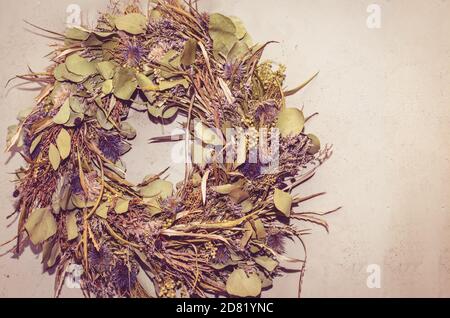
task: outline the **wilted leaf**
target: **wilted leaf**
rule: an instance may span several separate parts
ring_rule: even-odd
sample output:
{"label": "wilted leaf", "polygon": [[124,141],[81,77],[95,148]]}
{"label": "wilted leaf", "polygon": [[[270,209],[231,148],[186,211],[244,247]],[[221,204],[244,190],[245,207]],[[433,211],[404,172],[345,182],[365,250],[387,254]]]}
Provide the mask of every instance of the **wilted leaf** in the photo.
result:
{"label": "wilted leaf", "polygon": [[65,36],[66,38],[74,40],[84,41],[88,39],[90,35],[90,33],[85,30],[83,30],[79,28],[73,27],[74,28],[70,28],[66,29]]}
{"label": "wilted leaf", "polygon": [[83,105],[81,103],[79,99],[73,96],[72,96],[70,97],[69,98],[70,107],[74,112],[79,113],[83,113],[84,111]]}
{"label": "wilted leaf", "polygon": [[97,64],[97,68],[101,76],[106,80],[112,79],[114,75],[115,67],[116,67],[112,62],[108,61],[104,61]]}
{"label": "wilted leaf", "polygon": [[158,88],[159,91],[164,91],[175,87],[179,85],[181,85],[185,88],[187,89],[189,86],[189,82],[185,79],[180,79],[176,80],[170,80],[160,81]]}
{"label": "wilted leaf", "polygon": [[36,245],[41,243],[53,236],[57,230],[57,224],[49,207],[45,208],[38,208],[33,210],[29,216],[25,224],[25,228],[33,244]]}
{"label": "wilted leaf", "polygon": [[71,137],[69,133],[63,128],[58,135],[56,140],[56,144],[60,155],[62,160],[66,159],[70,154],[71,150]]}
{"label": "wilted leaf", "polygon": [[255,219],[253,223],[255,230],[255,236],[256,238],[261,240],[265,239],[267,235],[263,222],[258,218],[256,219]]}
{"label": "wilted leaf", "polygon": [[77,75],[82,76],[88,76],[93,75],[97,73],[97,71],[95,63],[91,62],[89,62],[86,58],[82,57],[78,54],[72,54],[67,58],[65,63],[68,71]]}
{"label": "wilted leaf", "polygon": [[33,154],[37,146],[38,146],[42,139],[42,135],[40,135],[36,137],[32,142],[29,150],[30,154]]}
{"label": "wilted leaf", "polygon": [[136,131],[133,126],[129,123],[127,122],[123,122],[121,126],[121,132],[120,130],[121,135],[128,139],[132,139],[136,137]]}
{"label": "wilted leaf", "polygon": [[144,91],[155,91],[159,90],[159,89],[158,85],[154,84],[150,78],[149,78],[145,75],[141,73],[137,73],[136,76],[140,89]]}
{"label": "wilted leaf", "polygon": [[137,81],[134,72],[128,69],[124,68],[120,68],[114,75],[113,84],[114,90],[113,88],[114,95],[118,98],[125,100],[129,100],[137,88]]}
{"label": "wilted leaf", "polygon": [[113,88],[113,81],[111,80],[107,80],[103,83],[102,88],[102,93],[106,95],[108,95],[112,92]]}
{"label": "wilted leaf", "polygon": [[271,272],[278,266],[278,262],[271,258],[267,256],[259,256],[254,259],[256,263],[264,268],[268,271]]}
{"label": "wilted leaf", "polygon": [[102,128],[106,130],[110,130],[114,127],[112,123],[108,120],[104,113],[101,109],[98,109],[96,115],[97,120],[99,124]]}
{"label": "wilted leaf", "polygon": [[185,44],[183,52],[181,58],[181,64],[185,66],[188,66],[194,63],[196,58],[197,41],[194,39],[189,39]]}
{"label": "wilted leaf", "polygon": [[308,153],[312,155],[313,155],[320,151],[321,147],[321,144],[319,138],[313,134],[308,134],[308,138],[310,139],[312,144],[310,148],[308,149]]}
{"label": "wilted leaf", "polygon": [[286,216],[289,217],[291,212],[292,198],[290,194],[278,189],[275,189],[274,196],[274,203],[276,208]]}
{"label": "wilted leaf", "polygon": [[248,45],[241,41],[237,42],[236,42],[228,54],[228,60],[233,61],[238,60],[248,53],[249,49]]}
{"label": "wilted leaf", "polygon": [[172,183],[164,180],[159,179],[152,182],[146,186],[140,189],[140,193],[143,197],[148,198],[154,198],[158,197],[163,200],[173,195],[173,187]]}
{"label": "wilted leaf", "polygon": [[59,124],[65,124],[69,120],[71,112],[69,99],[67,99],[61,107],[56,115],[54,116],[53,121],[54,123]]}
{"label": "wilted leaf", "polygon": [[216,56],[221,53],[226,57],[234,45],[238,40],[236,33],[236,29],[235,25],[231,19],[221,14],[215,13],[210,15],[209,29],[209,33],[213,41],[213,49]]}
{"label": "wilted leaf", "polygon": [[214,130],[206,126],[200,121],[194,126],[195,137],[196,137],[201,140],[206,144],[208,144],[216,146],[222,146],[223,142],[221,138],[220,138],[218,134],[216,134]]}
{"label": "wilted leaf", "polygon": [[141,34],[145,32],[147,24],[147,19],[144,15],[137,13],[132,13],[122,16],[116,17],[114,20],[116,26],[118,30],[124,31],[134,35]]}
{"label": "wilted leaf", "polygon": [[60,154],[57,148],[54,144],[51,144],[49,148],[49,159],[52,166],[54,170],[57,170],[59,167],[61,160]]}
{"label": "wilted leaf", "polygon": [[236,31],[235,32],[236,37],[240,40],[244,38],[244,37],[247,33],[247,31],[241,19],[235,16],[230,16],[229,18],[233,23],[235,27]]}
{"label": "wilted leaf", "polygon": [[213,188],[217,193],[224,194],[228,194],[232,192],[233,190],[241,188],[243,184],[243,180],[241,180],[233,184],[229,184],[217,186]]}
{"label": "wilted leaf", "polygon": [[78,232],[77,219],[76,214],[77,216],[77,211],[72,211],[74,212],[70,212],[66,217],[67,237],[69,241],[76,239],[78,236]]}
{"label": "wilted leaf", "polygon": [[243,297],[257,297],[261,292],[262,287],[262,283],[258,275],[254,274],[247,275],[243,269],[236,269],[230,275],[227,280],[226,287],[227,293],[234,296]]}
{"label": "wilted leaf", "polygon": [[96,213],[96,215],[104,219],[107,219],[107,215],[109,210],[109,204],[108,202],[104,202],[98,207],[95,213]]}
{"label": "wilted leaf", "polygon": [[129,206],[130,200],[126,200],[121,198],[119,198],[116,203],[114,208],[116,213],[118,214],[122,214],[128,212],[129,208]]}
{"label": "wilted leaf", "polygon": [[278,116],[277,128],[278,128],[282,137],[286,137],[292,135],[298,135],[303,131],[305,120],[303,112],[295,108],[285,108],[281,110]]}

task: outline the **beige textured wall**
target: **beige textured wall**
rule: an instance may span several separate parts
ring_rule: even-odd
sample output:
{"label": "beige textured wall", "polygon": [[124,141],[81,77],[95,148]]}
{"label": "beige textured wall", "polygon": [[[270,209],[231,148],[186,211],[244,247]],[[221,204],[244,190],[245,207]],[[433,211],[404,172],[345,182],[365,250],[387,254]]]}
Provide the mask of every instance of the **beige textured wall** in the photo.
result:
{"label": "beige textured wall", "polygon": [[[323,141],[335,144],[335,154],[312,181],[300,190],[306,194],[327,190],[328,195],[304,206],[304,210],[324,210],[343,205],[344,209],[338,214],[328,217],[332,232],[328,235],[320,229],[306,239],[309,249],[309,260],[303,287],[303,297],[386,297],[403,296],[450,297],[450,291],[450,57],[450,1],[440,0],[338,0],[277,0],[202,0],[201,5],[206,9],[241,16],[256,41],[276,40],[281,43],[269,47],[265,56],[288,65],[288,84],[293,86],[320,69],[320,76],[301,94],[290,99],[291,106],[304,106],[307,113],[320,112],[320,116],[312,121],[308,127],[319,135]],[[46,45],[52,41],[34,35],[22,19],[56,30],[63,30],[66,8],[69,3],[76,3],[93,18],[97,9],[103,8],[107,0],[1,0],[0,5],[0,62],[1,146],[3,150],[6,127],[14,122],[16,113],[21,109],[31,105],[36,92],[27,90],[30,86],[2,89],[7,80],[14,75],[26,71],[26,65],[38,71],[48,64],[44,56],[49,50]],[[48,297],[52,295],[53,277],[42,273],[39,258],[30,248],[18,260],[5,255],[0,260],[0,296]],[[137,180],[145,173],[158,172],[166,163],[164,153],[169,147],[149,146],[145,142],[149,137],[159,135],[167,129],[150,124],[146,118],[133,115],[133,120],[140,129],[135,151],[127,157],[130,179]],[[12,211],[10,172],[22,163],[18,155],[12,158],[2,152],[0,159],[0,199],[1,205],[0,242],[14,237],[15,225],[3,218]],[[295,296],[297,274],[276,281],[273,289],[266,296],[284,297]],[[369,29],[366,25],[367,7],[373,1],[381,6],[381,29]],[[368,264],[378,264],[381,269],[381,289],[369,289],[366,285]],[[79,290],[64,289],[63,297],[80,296]],[[174,181],[182,171],[181,166],[171,169]],[[290,248],[291,256],[300,255],[298,250]]]}

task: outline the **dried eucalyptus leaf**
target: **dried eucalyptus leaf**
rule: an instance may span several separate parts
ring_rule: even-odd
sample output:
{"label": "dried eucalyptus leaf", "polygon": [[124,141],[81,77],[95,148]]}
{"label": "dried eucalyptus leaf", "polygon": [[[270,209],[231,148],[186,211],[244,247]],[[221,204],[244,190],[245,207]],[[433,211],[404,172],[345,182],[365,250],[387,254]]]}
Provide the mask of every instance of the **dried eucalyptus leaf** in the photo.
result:
{"label": "dried eucalyptus leaf", "polygon": [[240,40],[244,38],[244,37],[247,33],[247,31],[241,19],[235,16],[230,16],[229,18],[233,23],[235,27],[236,31],[235,33],[236,37]]}
{"label": "dried eucalyptus leaf", "polygon": [[46,208],[37,208],[32,211],[27,220],[25,224],[25,228],[33,244],[37,245],[45,241],[51,237],[56,233],[57,229],[57,224],[52,213],[50,208],[48,207]]}
{"label": "dried eucalyptus leaf", "polygon": [[60,154],[57,148],[54,144],[51,144],[49,148],[49,159],[53,169],[56,170],[58,169],[60,164],[61,160]]}
{"label": "dried eucalyptus leaf", "polygon": [[65,124],[69,120],[71,112],[69,99],[67,99],[61,107],[58,112],[53,118],[53,122],[56,124]]}
{"label": "dried eucalyptus leaf", "polygon": [[70,108],[75,112],[78,113],[84,113],[84,109],[82,104],[79,99],[73,96],[69,97]]}
{"label": "dried eucalyptus leaf", "polygon": [[83,113],[79,113],[71,112],[70,117],[67,123],[64,124],[64,126],[69,127],[74,127],[82,123],[84,119],[85,115]]}
{"label": "dried eucalyptus leaf", "polygon": [[20,122],[22,122],[32,113],[33,109],[33,107],[29,107],[29,108],[24,109],[19,112],[17,116],[17,120]]}
{"label": "dried eucalyptus leaf", "polygon": [[110,130],[114,127],[112,123],[108,120],[104,113],[101,109],[98,109],[96,115],[97,120],[99,124],[102,128],[106,130]]}
{"label": "dried eucalyptus leaf", "polygon": [[122,214],[128,212],[129,208],[129,206],[130,200],[128,200],[120,198],[121,199],[118,199],[115,205],[115,207],[114,209],[117,214]]}
{"label": "dried eucalyptus leaf", "polygon": [[244,297],[256,297],[261,294],[262,287],[262,283],[260,279],[257,274],[253,274],[247,275],[243,269],[235,269],[230,275],[227,280],[226,287],[227,293],[233,296]]}
{"label": "dried eucalyptus leaf", "polygon": [[181,85],[185,88],[187,89],[189,86],[189,82],[185,79],[179,79],[177,80],[170,80],[160,81],[158,88],[159,91],[163,91],[174,88],[175,87],[179,85]]}
{"label": "dried eucalyptus leaf", "polygon": [[236,33],[236,27],[231,19],[221,14],[215,13],[211,14],[209,24],[209,33],[213,41],[213,47],[214,53],[217,57],[221,53],[226,57],[234,45],[238,40]]}
{"label": "dried eucalyptus leaf", "polygon": [[312,144],[310,148],[308,149],[308,153],[312,155],[313,155],[319,152],[321,148],[321,144],[320,140],[316,135],[312,134],[308,134],[308,138],[310,139]]}
{"label": "dried eucalyptus leaf", "polygon": [[70,155],[71,149],[71,135],[63,128],[58,135],[56,140],[56,144],[60,154],[62,160],[64,160]]}
{"label": "dried eucalyptus leaf", "polygon": [[102,61],[104,62],[99,62],[97,65],[97,69],[101,76],[106,80],[112,79],[113,78],[116,66],[116,65],[109,61]]}
{"label": "dried eucalyptus leaf", "polygon": [[199,139],[205,143],[206,144],[217,146],[221,146],[223,145],[223,141],[222,140],[216,132],[199,121],[194,127],[195,137]]}
{"label": "dried eucalyptus leaf", "polygon": [[257,264],[261,266],[268,271],[271,272],[278,266],[278,262],[271,258],[267,256],[259,256],[254,259],[254,260]]}
{"label": "dried eucalyptus leaf", "polygon": [[129,123],[127,122],[123,122],[121,126],[121,132],[120,130],[121,135],[128,139],[134,139],[136,136],[136,131],[133,126]]}
{"label": "dried eucalyptus leaf", "polygon": [[78,54],[73,54],[68,57],[67,58],[65,63],[68,71],[74,74],[81,76],[89,76],[93,75],[97,73],[97,71],[95,63],[91,62],[89,62],[86,58],[82,57]]}
{"label": "dried eucalyptus leaf", "polygon": [[173,195],[173,184],[170,182],[163,180],[159,179],[154,181],[148,185],[140,189],[140,193],[143,197],[148,198],[155,198],[157,197],[163,200]]}
{"label": "dried eucalyptus leaf", "polygon": [[196,58],[197,42],[195,39],[189,39],[185,44],[183,52],[181,58],[181,64],[185,66],[189,66],[193,64],[194,64]]}
{"label": "dried eucalyptus leaf", "polygon": [[76,239],[78,236],[77,214],[77,211],[73,211],[66,216],[67,238],[70,241]]}
{"label": "dried eucalyptus leaf", "polygon": [[248,45],[241,41],[237,42],[236,42],[228,54],[227,59],[231,61],[235,61],[240,59],[246,55],[249,51],[249,49]]}
{"label": "dried eucalyptus leaf", "polygon": [[278,189],[275,189],[274,196],[274,203],[277,210],[281,212],[287,217],[289,217],[291,212],[292,201],[292,197],[290,194]]}
{"label": "dried eucalyptus leaf", "polygon": [[141,73],[137,73],[136,76],[140,89],[144,91],[158,91],[159,89],[158,85],[154,84],[152,80],[145,75]]}
{"label": "dried eucalyptus leaf", "polygon": [[33,154],[37,146],[38,146],[42,139],[42,134],[38,136],[32,141],[29,151],[30,154]]}
{"label": "dried eucalyptus leaf", "polygon": [[107,217],[110,205],[108,202],[103,202],[96,210],[96,215],[104,219],[107,219]]}
{"label": "dried eucalyptus leaf", "polygon": [[102,88],[102,93],[106,95],[108,95],[112,92],[113,88],[113,81],[111,80],[107,80],[103,83]]}
{"label": "dried eucalyptus leaf", "polygon": [[174,106],[175,107],[170,107],[163,110],[160,117],[163,119],[170,119],[174,117],[177,113],[178,111],[178,107]]}
{"label": "dried eucalyptus leaf", "polygon": [[138,84],[134,72],[128,69],[124,68],[120,68],[114,75],[113,84],[114,89],[113,90],[115,96],[123,100],[129,100],[137,88]]}
{"label": "dried eucalyptus leaf", "polygon": [[144,15],[137,13],[132,13],[117,17],[114,20],[117,29],[135,35],[144,33],[147,27],[147,19]]}
{"label": "dried eucalyptus leaf", "polygon": [[302,111],[295,108],[285,108],[279,112],[276,128],[278,128],[282,137],[287,137],[293,135],[297,135],[301,133],[304,129],[305,119]]}
{"label": "dried eucalyptus leaf", "polygon": [[253,225],[255,229],[255,237],[260,240],[261,240],[265,239],[267,235],[263,222],[258,218],[253,221]]}
{"label": "dried eucalyptus leaf", "polygon": [[80,28],[74,27],[72,28],[70,28],[66,29],[65,36],[66,38],[74,40],[84,41],[88,39],[90,35],[90,32],[87,31]]}

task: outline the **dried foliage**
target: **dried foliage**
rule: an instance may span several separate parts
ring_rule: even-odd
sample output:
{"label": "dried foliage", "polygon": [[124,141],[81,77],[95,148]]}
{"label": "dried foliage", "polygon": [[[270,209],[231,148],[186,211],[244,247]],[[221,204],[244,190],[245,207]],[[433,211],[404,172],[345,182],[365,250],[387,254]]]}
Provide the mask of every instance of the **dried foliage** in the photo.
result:
{"label": "dried foliage", "polygon": [[[200,13],[194,3],[181,4],[178,0],[161,0],[144,13],[133,3],[122,8],[115,3],[100,17],[96,29],[70,28],[64,34],[52,33],[61,38],[52,55],[53,65],[42,73],[32,73],[18,77],[44,86],[34,107],[19,117],[19,124],[10,128],[8,150],[20,149],[27,165],[16,172],[16,207],[19,218],[16,252],[20,252],[28,238],[36,245],[43,244],[43,266],[56,269],[55,296],[59,294],[69,264],[83,264],[82,287],[86,296],[105,297],[157,297],[258,296],[264,288],[270,288],[273,278],[283,274],[284,268],[294,265],[302,277],[305,261],[284,256],[286,239],[301,238],[310,231],[298,229],[293,223],[293,219],[327,225],[318,214],[293,212],[300,204],[321,194],[304,197],[291,195],[292,190],[312,177],[317,169],[332,153],[329,147],[321,148],[318,137],[304,132],[306,120],[301,110],[286,107],[286,97],[295,93],[306,85],[284,92],[285,67],[260,61],[266,45],[255,45],[239,19],[217,14]],[[209,152],[211,160],[187,165],[185,179],[174,187],[162,174],[146,177],[140,185],[134,185],[127,181],[120,157],[131,148],[129,141],[136,136],[135,130],[125,121],[131,107],[149,113],[150,117],[165,124],[179,114],[187,117],[185,139],[200,137],[197,146],[222,145],[222,149],[235,148],[235,141],[227,139],[225,129],[229,127],[252,131],[277,127],[280,131],[279,166],[270,171],[271,153],[251,164],[248,152],[258,146],[260,137],[257,133],[250,134],[236,154],[243,160],[229,164],[214,160],[218,152]],[[151,142],[169,141],[166,136]]]}

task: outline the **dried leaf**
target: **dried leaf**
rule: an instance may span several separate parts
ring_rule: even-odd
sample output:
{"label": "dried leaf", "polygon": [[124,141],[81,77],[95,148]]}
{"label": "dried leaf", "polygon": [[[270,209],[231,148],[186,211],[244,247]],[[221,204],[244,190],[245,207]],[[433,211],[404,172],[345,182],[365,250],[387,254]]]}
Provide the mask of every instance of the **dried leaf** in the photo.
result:
{"label": "dried leaf", "polygon": [[68,71],[74,74],[81,76],[89,76],[93,75],[97,73],[97,71],[95,63],[91,62],[89,62],[86,58],[82,57],[78,54],[72,54],[66,59],[66,63],[65,63]]}
{"label": "dried leaf", "polygon": [[57,224],[49,207],[45,208],[37,208],[32,211],[27,220],[25,224],[25,228],[33,244],[37,245],[45,241],[51,237],[56,234],[57,228]]}
{"label": "dried leaf", "polygon": [[109,210],[109,206],[110,206],[108,202],[103,202],[96,210],[96,215],[104,219],[107,219],[107,215]]}
{"label": "dried leaf", "polygon": [[313,155],[319,152],[321,148],[321,146],[320,139],[316,136],[313,134],[308,134],[308,138],[310,139],[312,144],[310,148],[308,149],[308,153],[312,155]]}
{"label": "dried leaf", "polygon": [[42,139],[42,135],[40,135],[36,137],[32,142],[29,150],[30,154],[33,154],[37,146],[38,146]]}
{"label": "dried leaf", "polygon": [[204,206],[206,204],[207,186],[207,182],[209,177],[210,171],[211,170],[207,170],[203,176],[202,178],[201,185],[202,201]]}
{"label": "dried leaf", "polygon": [[278,189],[275,189],[274,196],[274,201],[275,207],[287,217],[289,217],[291,212],[292,201],[292,197],[290,194]]}
{"label": "dried leaf", "polygon": [[163,200],[173,195],[173,187],[172,183],[164,180],[159,179],[152,182],[146,186],[140,189],[140,193],[143,197],[148,198],[159,198]]}
{"label": "dried leaf", "polygon": [[77,214],[77,211],[72,211],[74,212],[70,212],[66,217],[67,237],[68,240],[70,241],[76,239],[78,236]]}
{"label": "dried leaf", "polygon": [[222,140],[216,132],[199,121],[194,127],[195,137],[199,139],[205,143],[206,144],[217,146],[221,146],[223,145],[223,141]]}
{"label": "dried leaf", "polygon": [[117,29],[135,35],[144,33],[147,27],[147,19],[144,15],[137,13],[132,13],[117,17],[114,20]]}
{"label": "dried leaf", "polygon": [[91,34],[87,31],[80,28],[74,27],[72,28],[70,28],[66,29],[65,36],[66,38],[74,40],[84,41],[88,39],[90,35]]}
{"label": "dried leaf", "polygon": [[267,256],[259,256],[254,259],[256,263],[264,268],[268,271],[271,272],[278,266],[278,262],[271,258]]}
{"label": "dried leaf", "polygon": [[56,115],[54,116],[53,121],[56,124],[63,124],[67,123],[70,117],[71,114],[70,103],[68,98],[61,107]]}
{"label": "dried leaf", "polygon": [[243,269],[235,269],[230,275],[227,280],[226,287],[227,293],[233,296],[244,297],[256,297],[261,294],[262,287],[262,283],[260,279],[257,274],[253,274],[247,275]]}
{"label": "dried leaf", "polygon": [[54,144],[51,144],[49,148],[49,159],[53,169],[56,170],[58,169],[60,164],[61,160],[60,154],[57,148]]}
{"label": "dried leaf", "polygon": [[300,134],[303,130],[305,122],[305,118],[304,117],[303,112],[295,108],[285,108],[281,110],[278,116],[277,128],[278,128],[282,137],[287,137],[292,135],[296,135]]}
{"label": "dried leaf", "polygon": [[126,199],[119,198],[116,203],[114,208],[116,213],[118,214],[122,214],[128,212],[129,208],[129,206],[130,200],[126,200]]}
{"label": "dried leaf", "polygon": [[104,61],[97,64],[97,69],[101,76],[106,80],[112,79],[113,78],[116,66],[116,65],[109,61]]}
{"label": "dried leaf", "polygon": [[183,52],[181,58],[181,64],[185,66],[189,66],[193,64],[194,64],[196,58],[197,42],[195,39],[189,39],[185,44]]}
{"label": "dried leaf", "polygon": [[102,88],[102,93],[106,95],[109,95],[113,90],[113,81],[111,80],[107,80],[103,83]]}
{"label": "dried leaf", "polygon": [[125,100],[129,100],[137,88],[137,81],[134,72],[129,69],[124,68],[120,68],[114,75],[113,84],[114,90],[113,88],[114,95],[118,98]]}
{"label": "dried leaf", "polygon": [[63,128],[58,135],[56,140],[56,144],[60,155],[62,160],[64,160],[70,155],[71,149],[71,137],[69,133]]}

